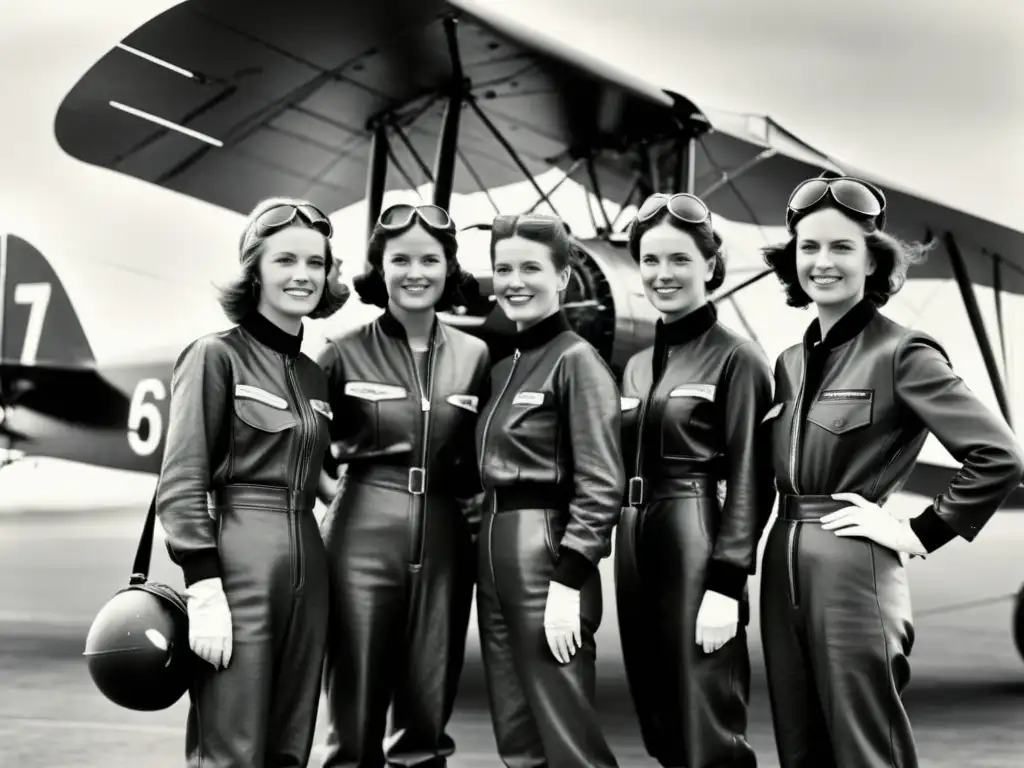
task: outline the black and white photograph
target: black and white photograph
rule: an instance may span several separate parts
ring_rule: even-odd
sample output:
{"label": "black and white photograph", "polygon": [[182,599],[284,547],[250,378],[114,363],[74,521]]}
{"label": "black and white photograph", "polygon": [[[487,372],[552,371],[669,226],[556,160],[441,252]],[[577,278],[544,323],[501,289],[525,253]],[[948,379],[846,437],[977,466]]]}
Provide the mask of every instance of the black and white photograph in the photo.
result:
{"label": "black and white photograph", "polygon": [[32,0],[0,12],[0,671],[0,767],[50,768],[1017,768],[1024,764],[1024,128],[1024,5],[1008,0],[818,2],[787,0]]}

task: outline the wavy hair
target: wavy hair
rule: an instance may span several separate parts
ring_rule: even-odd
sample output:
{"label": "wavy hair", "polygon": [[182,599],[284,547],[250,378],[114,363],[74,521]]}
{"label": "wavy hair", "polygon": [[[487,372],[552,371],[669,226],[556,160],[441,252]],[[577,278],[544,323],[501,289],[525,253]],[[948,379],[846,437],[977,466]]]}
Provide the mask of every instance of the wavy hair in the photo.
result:
{"label": "wavy hair", "polygon": [[[910,266],[924,261],[934,243],[904,242],[877,228],[873,216],[858,217],[843,208],[827,202],[808,211],[801,218],[814,211],[832,207],[852,221],[860,225],[864,232],[866,249],[875,262],[875,271],[865,277],[865,298],[878,307],[884,306],[890,298],[903,288]],[[785,292],[787,305],[799,308],[807,308],[813,301],[800,286],[796,268],[797,237],[795,233],[787,241],[762,249],[765,262],[774,272]]]}
{"label": "wavy hair", "polygon": [[[237,324],[258,308],[260,296],[259,281],[259,262],[266,238],[255,235],[252,231],[256,219],[268,210],[280,205],[313,205],[305,200],[288,197],[272,197],[260,201],[248,215],[238,243],[238,251],[241,268],[239,274],[225,285],[218,287],[218,300],[224,312],[231,322]],[[325,256],[329,265],[321,297],[316,306],[308,315],[312,320],[329,317],[341,308],[349,297],[349,290],[340,280],[340,271],[333,255],[330,239],[325,238]],[[311,227],[297,217],[289,226]]]}

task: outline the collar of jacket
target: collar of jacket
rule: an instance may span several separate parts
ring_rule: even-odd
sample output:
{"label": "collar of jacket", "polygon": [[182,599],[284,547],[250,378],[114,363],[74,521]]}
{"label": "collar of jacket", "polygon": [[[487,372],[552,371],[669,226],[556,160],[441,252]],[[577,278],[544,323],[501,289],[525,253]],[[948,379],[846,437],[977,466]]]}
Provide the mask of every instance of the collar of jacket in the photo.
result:
{"label": "collar of jacket", "polygon": [[652,374],[654,382],[659,380],[667,362],[667,354],[670,347],[684,344],[706,333],[717,321],[717,308],[709,301],[681,318],[666,324],[661,318],[655,323],[655,340],[652,361]]}
{"label": "collar of jacket", "polygon": [[562,310],[560,310],[530,327],[516,333],[513,339],[515,347],[522,351],[542,347],[563,332],[572,330]]}
{"label": "collar of jacket", "polygon": [[280,353],[293,358],[299,355],[301,349],[304,328],[300,324],[300,329],[298,335],[289,334],[277,326],[258,311],[254,310],[243,319],[240,325],[261,343]]}
{"label": "collar of jacket", "polygon": [[[408,343],[408,337],[404,325],[391,313],[389,308],[385,308],[384,313],[378,318],[378,324],[381,330],[388,336],[394,339]],[[442,325],[437,317],[435,312],[434,322],[431,332],[431,337],[432,343],[441,344],[444,340],[444,336]]]}
{"label": "collar of jacket", "polygon": [[823,342],[821,338],[820,322],[817,318],[811,323],[804,335],[804,346],[807,351],[811,351],[820,344],[820,348],[831,350],[855,338],[877,314],[877,308],[869,299],[864,298],[848,311],[830,330]]}

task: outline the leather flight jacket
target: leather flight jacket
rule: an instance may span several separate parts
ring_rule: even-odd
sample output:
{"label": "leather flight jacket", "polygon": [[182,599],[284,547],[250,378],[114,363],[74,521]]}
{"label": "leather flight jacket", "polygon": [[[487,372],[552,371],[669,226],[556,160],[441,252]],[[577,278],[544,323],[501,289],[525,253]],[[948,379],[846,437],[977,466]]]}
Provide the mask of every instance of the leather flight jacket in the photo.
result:
{"label": "leather flight jacket", "polygon": [[[378,319],[340,336],[329,339],[317,360],[330,379],[330,400],[334,413],[330,436],[339,450],[336,459],[347,466],[346,476],[404,489],[416,498],[434,490],[466,501],[483,493],[476,470],[473,433],[490,365],[485,343],[469,334],[435,320],[424,372],[419,371],[402,325],[387,309]],[[479,520],[470,520],[476,531]]]}
{"label": "leather flight jacket", "polygon": [[481,416],[478,432],[479,475],[498,510],[545,509],[562,512],[563,535],[551,534],[559,556],[553,579],[577,590],[595,573],[598,562],[610,554],[612,530],[619,520],[625,480],[621,457],[621,425],[618,389],[610,369],[594,348],[570,328],[562,311],[515,335],[513,354],[495,363],[491,378],[492,397]]}
{"label": "leather flight jacket", "polygon": [[1021,447],[1004,419],[987,408],[953,370],[943,347],[928,335],[902,326],[881,315],[870,301],[864,299],[835,324],[823,341],[817,320],[808,328],[802,343],[786,349],[775,364],[776,402],[764,421],[773,423],[773,461],[781,505],[786,496],[826,496],[841,492],[855,493],[880,506],[905,483],[930,431],[962,466],[949,485],[910,525],[929,553],[958,536],[971,541],[1021,482],[1024,469]]}
{"label": "leather flight jacket", "polygon": [[332,413],[327,401],[327,378],[314,361],[300,352],[303,334],[289,335],[255,311],[236,327],[196,339],[178,357],[172,375],[169,420],[156,504],[171,559],[182,568],[186,584],[221,575],[218,553],[218,524],[209,512],[210,498],[227,486],[265,486],[288,489],[291,509],[299,513],[313,508]]}
{"label": "leather flight jacket", "polygon": [[687,482],[725,482],[727,488],[707,570],[705,588],[739,600],[743,596],[748,575],[755,573],[758,543],[775,499],[770,463],[768,435],[760,426],[772,405],[771,368],[759,346],[718,323],[716,306],[708,303],[670,324],[657,321],[654,346],[633,355],[624,371],[621,401],[625,463],[628,474],[626,505],[639,506],[663,498],[686,495]]}

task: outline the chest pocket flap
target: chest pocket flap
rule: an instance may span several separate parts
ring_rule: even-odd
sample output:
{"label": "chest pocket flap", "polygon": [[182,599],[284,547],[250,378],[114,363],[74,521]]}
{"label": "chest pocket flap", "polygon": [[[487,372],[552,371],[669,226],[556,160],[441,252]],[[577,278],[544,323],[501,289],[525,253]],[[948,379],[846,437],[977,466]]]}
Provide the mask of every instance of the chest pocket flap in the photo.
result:
{"label": "chest pocket flap", "polygon": [[716,389],[716,385],[690,383],[678,386],[671,390],[669,394],[669,398],[697,398],[712,402],[714,401]]}
{"label": "chest pocket flap", "polygon": [[315,399],[310,399],[310,407],[316,412],[326,417],[329,421],[333,419],[333,412],[329,404],[323,400]]}
{"label": "chest pocket flap", "polygon": [[294,427],[298,422],[298,418],[284,398],[260,387],[251,385],[237,384],[234,391],[234,413],[242,422],[255,429],[266,432],[279,432]]}
{"label": "chest pocket flap", "polygon": [[809,409],[807,420],[819,427],[835,435],[842,435],[869,425],[872,421],[874,391],[869,389],[842,389],[823,391]]}
{"label": "chest pocket flap", "polygon": [[620,397],[620,410],[623,412],[629,412],[634,410],[639,407],[640,399],[635,397]]}
{"label": "chest pocket flap", "polygon": [[373,402],[404,399],[408,396],[407,390],[402,386],[379,383],[355,381],[346,382],[343,394],[356,398]]}

